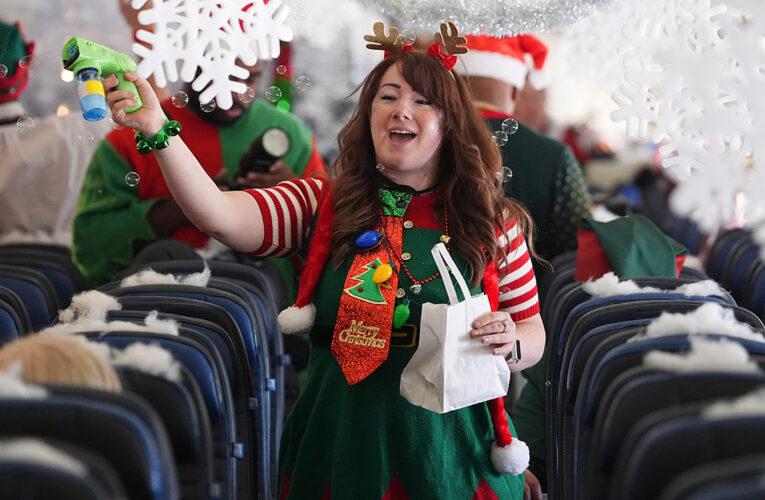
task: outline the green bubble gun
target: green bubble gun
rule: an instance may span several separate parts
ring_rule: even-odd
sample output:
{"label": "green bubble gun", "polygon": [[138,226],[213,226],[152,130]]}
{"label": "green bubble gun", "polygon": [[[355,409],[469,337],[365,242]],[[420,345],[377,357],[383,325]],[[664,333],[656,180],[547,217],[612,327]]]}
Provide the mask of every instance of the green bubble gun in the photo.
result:
{"label": "green bubble gun", "polygon": [[138,110],[142,105],[135,83],[123,79],[123,73],[136,71],[136,63],[128,56],[103,46],[78,37],[72,37],[65,44],[62,50],[62,58],[64,68],[73,72],[77,81],[81,108],[84,118],[89,121],[101,120],[107,116],[107,109],[102,77],[112,74],[116,74],[119,82],[116,89],[130,91],[134,93],[138,105],[125,109],[128,113]]}

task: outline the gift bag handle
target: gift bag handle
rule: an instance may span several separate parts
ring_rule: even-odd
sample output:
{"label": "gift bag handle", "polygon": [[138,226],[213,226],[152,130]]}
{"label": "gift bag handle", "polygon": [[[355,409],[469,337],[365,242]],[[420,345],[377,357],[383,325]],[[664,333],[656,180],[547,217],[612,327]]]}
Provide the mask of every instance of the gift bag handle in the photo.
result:
{"label": "gift bag handle", "polygon": [[[458,298],[450,276],[455,278],[462,292],[464,300],[467,300],[471,295],[470,291],[464,279],[443,243],[440,242],[431,248],[431,252],[444,283],[445,288],[451,305],[454,305],[460,302]],[[447,266],[455,272],[450,273],[447,269]]]}

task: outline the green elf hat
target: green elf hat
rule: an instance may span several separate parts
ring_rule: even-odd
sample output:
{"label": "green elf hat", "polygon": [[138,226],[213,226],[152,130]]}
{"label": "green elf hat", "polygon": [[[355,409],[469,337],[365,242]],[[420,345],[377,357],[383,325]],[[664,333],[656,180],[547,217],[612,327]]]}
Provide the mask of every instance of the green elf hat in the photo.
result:
{"label": "green elf hat", "polygon": [[20,61],[34,52],[34,42],[25,42],[19,23],[11,25],[0,22],[0,64],[5,66],[6,70],[0,72],[0,81],[0,103],[16,100],[28,83],[29,64],[21,65]]}
{"label": "green elf hat", "polygon": [[652,221],[641,215],[630,215],[607,222],[599,222],[592,219],[584,219],[577,235],[578,245],[575,276],[578,281],[597,279],[606,273],[612,271],[621,278],[629,278],[649,276],[662,277],[677,277],[689,252],[684,246],[662,232]]}

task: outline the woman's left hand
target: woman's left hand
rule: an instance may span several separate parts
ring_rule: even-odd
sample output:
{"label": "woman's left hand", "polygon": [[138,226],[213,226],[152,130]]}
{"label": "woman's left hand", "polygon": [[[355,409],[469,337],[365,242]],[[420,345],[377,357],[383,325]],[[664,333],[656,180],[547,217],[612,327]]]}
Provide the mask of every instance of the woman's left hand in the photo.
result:
{"label": "woman's left hand", "polygon": [[516,333],[516,326],[509,313],[502,311],[485,313],[475,320],[469,333],[474,338],[479,338],[484,345],[491,346],[493,355],[501,355],[506,358],[512,353],[515,347]]}

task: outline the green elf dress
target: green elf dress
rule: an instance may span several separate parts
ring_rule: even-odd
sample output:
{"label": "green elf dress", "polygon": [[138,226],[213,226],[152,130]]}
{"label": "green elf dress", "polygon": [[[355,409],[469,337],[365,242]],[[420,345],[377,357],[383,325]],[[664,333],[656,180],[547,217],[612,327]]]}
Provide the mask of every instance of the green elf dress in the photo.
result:
{"label": "green elf dress", "polygon": [[[381,189],[383,243],[369,250],[361,249],[337,270],[331,263],[329,244],[332,216],[330,199],[323,202],[316,221],[296,304],[279,315],[284,333],[310,330],[312,349],[305,386],[285,424],[281,442],[279,466],[280,499],[380,500],[521,499],[524,487],[523,465],[515,475],[497,472],[491,455],[496,432],[504,425],[508,441],[512,430],[502,406],[499,419],[492,419],[490,405],[481,403],[441,415],[411,404],[399,394],[400,375],[418,346],[421,304],[449,302],[430,251],[446,231],[435,215],[444,205],[440,190],[418,195],[404,188]],[[529,255],[520,236],[509,243],[511,281],[493,281],[494,296],[500,296],[499,306],[510,311],[515,322],[539,313]],[[402,327],[390,329],[390,319],[394,306],[408,300],[410,312]],[[374,268],[390,262],[399,270],[385,283],[376,283],[371,279]],[[356,357],[375,356],[374,349],[389,344],[386,354],[374,362],[371,369],[355,365]],[[452,251],[452,255],[463,276],[469,270],[464,259]],[[364,348],[342,354],[341,344],[355,341]],[[380,308],[368,316],[369,303]],[[387,322],[389,336],[384,335],[385,325],[374,321]],[[310,317],[315,304],[315,319]],[[412,290],[419,284],[419,294]]]}

